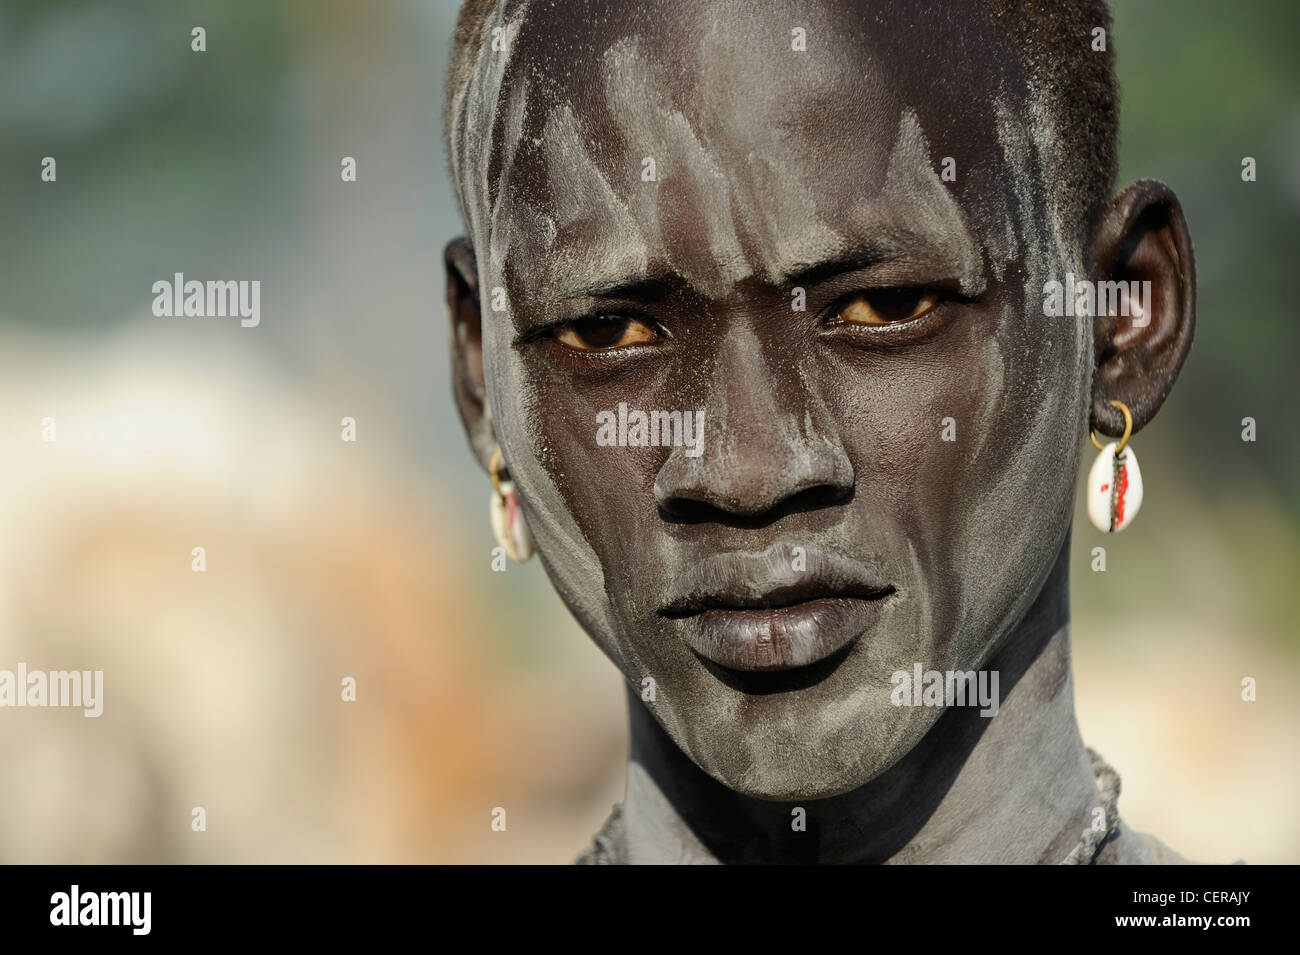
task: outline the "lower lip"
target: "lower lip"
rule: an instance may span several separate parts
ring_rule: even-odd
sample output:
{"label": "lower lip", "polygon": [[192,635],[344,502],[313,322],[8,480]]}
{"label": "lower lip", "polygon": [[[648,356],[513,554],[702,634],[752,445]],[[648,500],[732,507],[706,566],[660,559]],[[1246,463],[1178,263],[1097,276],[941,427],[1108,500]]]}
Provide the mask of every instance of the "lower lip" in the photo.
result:
{"label": "lower lip", "polygon": [[767,609],[711,609],[683,619],[685,643],[705,658],[721,666],[740,671],[777,671],[807,666],[829,657],[861,635],[879,616],[882,599],[821,598],[786,607]]}

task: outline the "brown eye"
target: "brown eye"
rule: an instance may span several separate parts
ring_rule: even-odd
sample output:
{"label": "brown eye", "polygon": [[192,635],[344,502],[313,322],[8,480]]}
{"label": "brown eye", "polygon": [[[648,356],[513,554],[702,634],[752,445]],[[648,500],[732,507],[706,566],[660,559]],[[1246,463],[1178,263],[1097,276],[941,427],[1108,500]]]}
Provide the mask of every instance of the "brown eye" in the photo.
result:
{"label": "brown eye", "polygon": [[837,312],[838,321],[851,324],[877,326],[898,323],[916,319],[932,311],[940,303],[937,293],[918,288],[890,288],[865,292],[852,299]]}
{"label": "brown eye", "polygon": [[567,347],[581,351],[602,351],[654,342],[658,336],[651,326],[638,320],[619,315],[598,315],[571,321],[559,326],[555,333],[556,340]]}

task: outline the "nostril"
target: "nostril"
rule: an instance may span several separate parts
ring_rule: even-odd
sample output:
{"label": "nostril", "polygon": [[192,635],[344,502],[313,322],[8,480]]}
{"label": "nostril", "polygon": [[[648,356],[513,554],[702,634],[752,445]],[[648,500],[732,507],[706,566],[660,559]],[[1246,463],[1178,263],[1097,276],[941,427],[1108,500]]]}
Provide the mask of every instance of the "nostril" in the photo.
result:
{"label": "nostril", "polygon": [[715,523],[738,528],[757,528],[769,525],[789,514],[818,510],[848,503],[853,497],[853,485],[818,484],[786,495],[774,502],[764,502],[756,505],[736,499],[725,499],[712,495],[684,493],[665,497],[659,502],[659,511],[662,519],[669,523],[691,524],[702,523]]}
{"label": "nostril", "polygon": [[661,518],[669,523],[702,523],[709,520],[709,514],[718,510],[703,502],[683,497],[673,497],[660,501],[658,507]]}

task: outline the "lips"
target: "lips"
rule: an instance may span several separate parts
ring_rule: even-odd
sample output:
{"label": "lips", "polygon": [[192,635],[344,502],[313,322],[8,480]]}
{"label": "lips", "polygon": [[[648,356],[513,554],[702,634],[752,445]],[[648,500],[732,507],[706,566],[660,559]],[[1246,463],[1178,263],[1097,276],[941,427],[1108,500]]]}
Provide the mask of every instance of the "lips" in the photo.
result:
{"label": "lips", "polygon": [[816,549],[779,544],[760,554],[714,554],[685,573],[672,585],[670,597],[658,611],[662,617],[674,621],[687,645],[713,663],[738,671],[774,671],[795,669],[817,663],[849,645],[877,620],[884,602],[895,590],[854,560]]}

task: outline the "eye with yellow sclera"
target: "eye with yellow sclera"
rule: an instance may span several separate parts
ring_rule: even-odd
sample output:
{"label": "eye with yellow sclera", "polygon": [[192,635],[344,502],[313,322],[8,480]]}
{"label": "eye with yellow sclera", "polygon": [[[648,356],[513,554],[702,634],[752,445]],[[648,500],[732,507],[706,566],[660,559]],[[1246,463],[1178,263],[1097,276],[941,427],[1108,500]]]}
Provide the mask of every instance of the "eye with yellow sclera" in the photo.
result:
{"label": "eye with yellow sclera", "polygon": [[606,314],[587,317],[567,322],[557,326],[553,334],[556,341],[570,349],[583,352],[604,352],[650,344],[661,338],[661,334],[648,323],[627,316],[615,314]]}
{"label": "eye with yellow sclera", "polygon": [[936,292],[920,288],[887,288],[856,293],[836,308],[829,324],[836,325],[882,326],[898,324],[918,319],[932,312],[940,303],[940,297]]}

